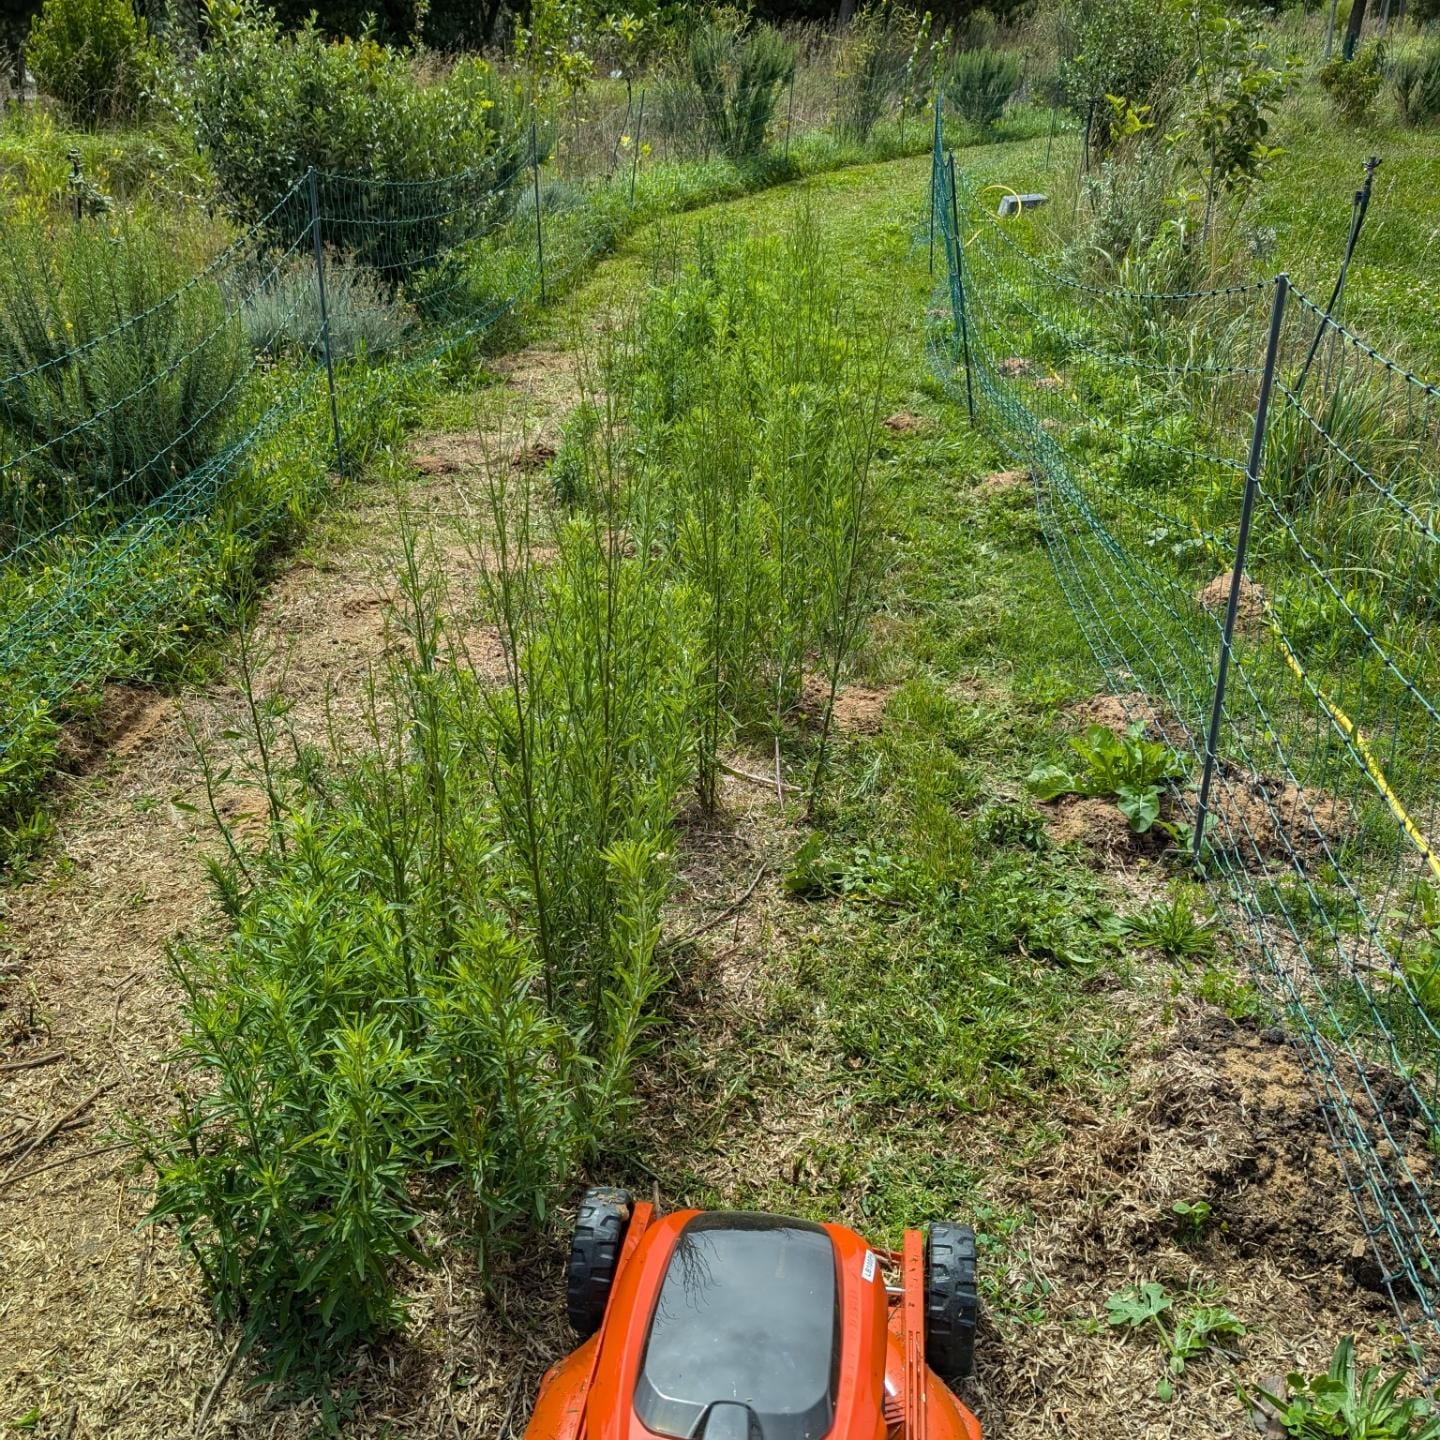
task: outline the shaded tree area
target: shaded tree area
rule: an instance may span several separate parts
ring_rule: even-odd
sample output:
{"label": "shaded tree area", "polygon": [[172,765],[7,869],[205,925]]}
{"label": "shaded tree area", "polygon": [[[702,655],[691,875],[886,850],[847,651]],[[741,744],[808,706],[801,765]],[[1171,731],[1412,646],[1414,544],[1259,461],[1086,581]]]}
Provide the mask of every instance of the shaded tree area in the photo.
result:
{"label": "shaded tree area", "polygon": [[[680,26],[707,7],[673,0],[636,0],[612,5],[602,0],[427,0],[331,0],[321,5],[312,0],[269,0],[282,24],[297,27],[314,11],[323,30],[333,36],[357,35],[369,27],[377,38],[399,46],[420,43],[439,50],[480,49],[505,44],[519,26],[529,26],[535,3],[553,4],[574,15],[580,31],[628,14]],[[845,23],[864,0],[756,0],[755,14],[773,22],[798,21]],[[957,22],[982,8],[1004,20],[1034,7],[1032,0],[915,0],[912,8],[930,10],[939,26]],[[137,0],[137,8],[158,32],[179,28],[203,36],[203,0]],[[0,49],[9,64],[16,64],[40,0],[0,0]]]}

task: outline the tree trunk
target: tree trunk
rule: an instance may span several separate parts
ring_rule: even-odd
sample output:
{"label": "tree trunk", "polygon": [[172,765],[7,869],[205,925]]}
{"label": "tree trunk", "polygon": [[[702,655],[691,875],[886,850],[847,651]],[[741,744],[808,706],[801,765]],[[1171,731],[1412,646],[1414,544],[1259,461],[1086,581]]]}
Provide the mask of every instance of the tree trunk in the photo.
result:
{"label": "tree trunk", "polygon": [[1353,60],[1362,31],[1368,0],[1353,0],[1347,27],[1342,54],[1346,61]]}
{"label": "tree trunk", "polygon": [[838,17],[838,24],[843,27],[849,24],[853,16],[855,5],[854,0],[841,0]]}

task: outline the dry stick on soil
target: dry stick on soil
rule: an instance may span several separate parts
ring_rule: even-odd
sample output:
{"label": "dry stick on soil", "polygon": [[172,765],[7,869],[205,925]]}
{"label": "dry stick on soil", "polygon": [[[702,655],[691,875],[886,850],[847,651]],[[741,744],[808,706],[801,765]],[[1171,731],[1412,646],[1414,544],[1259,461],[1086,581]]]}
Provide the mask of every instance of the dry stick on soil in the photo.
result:
{"label": "dry stick on soil", "polygon": [[[56,1159],[32,1168],[15,1177],[15,1183],[24,1181],[44,1172],[121,1150],[130,1150],[132,1147],[129,1141],[121,1141]],[[6,1198],[0,1195],[0,1200]]]}
{"label": "dry stick on soil", "polygon": [[100,1096],[113,1088],[116,1082],[112,1081],[99,1087],[75,1106],[57,1117],[29,1143],[0,1178],[0,1190],[7,1186],[21,1163],[38,1148],[59,1133],[64,1126],[83,1112]]}
{"label": "dry stick on soil", "polygon": [[41,1067],[65,1058],[68,1052],[61,1050],[57,1050],[21,1060],[0,1063],[0,1072],[20,1071]]}
{"label": "dry stick on soil", "polygon": [[[775,778],[755,774],[720,761],[717,766],[723,773],[769,788],[776,784]],[[800,791],[803,787],[786,782],[783,789],[791,791]]]}
{"label": "dry stick on soil", "polygon": [[204,1432],[211,1410],[221,1390],[229,1378],[240,1355],[246,1338],[243,1332],[232,1347],[226,1360],[217,1378],[205,1397],[197,1415],[194,1428],[195,1435],[199,1436]]}
{"label": "dry stick on soil", "polygon": [[690,944],[696,939],[721,925],[744,906],[754,892],[767,867],[762,863],[746,890],[735,900],[728,905],[717,915],[700,926],[657,947],[657,954],[666,954]]}
{"label": "dry stick on soil", "polygon": [[[75,1117],[60,1124],[55,1134],[59,1134],[87,1126],[90,1122],[89,1117]],[[29,1146],[21,1139],[17,1138],[16,1143],[7,1148],[4,1153],[0,1155],[0,1162],[7,1161],[20,1155],[23,1150],[28,1152]]]}

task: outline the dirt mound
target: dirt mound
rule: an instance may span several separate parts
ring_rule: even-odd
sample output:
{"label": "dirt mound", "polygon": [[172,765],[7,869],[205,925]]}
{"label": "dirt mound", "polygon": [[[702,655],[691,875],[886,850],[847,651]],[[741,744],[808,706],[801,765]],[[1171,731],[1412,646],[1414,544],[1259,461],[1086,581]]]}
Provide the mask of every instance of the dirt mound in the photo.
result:
{"label": "dirt mound", "polygon": [[75,775],[89,774],[103,764],[108,756],[128,757],[144,749],[175,715],[175,701],[152,690],[118,683],[103,686],[99,704],[94,713],[66,727],[60,741],[60,769]]}
{"label": "dirt mound", "polygon": [[512,456],[512,464],[523,473],[544,468],[558,453],[558,446],[551,440],[545,437],[540,437],[528,444],[517,448]]}
{"label": "dirt mound", "polygon": [[1127,819],[1112,802],[1102,798],[1070,795],[1062,797],[1046,810],[1045,824],[1047,833],[1055,844],[1061,845],[1078,842],[1103,854],[1110,854],[1130,848],[1132,836]]}
{"label": "dirt mound", "polygon": [[[836,692],[833,715],[833,728],[842,734],[874,734],[881,728],[885,709],[894,688],[877,688],[858,685],[843,685]],[[823,676],[810,675],[805,678],[797,712],[809,726],[822,725],[829,694],[829,682]]]}
{"label": "dirt mound", "polygon": [[1267,861],[1292,863],[1322,856],[1327,847],[1333,848],[1351,828],[1351,815],[1343,799],[1287,780],[1250,774],[1223,764],[1211,797],[1215,839],[1232,847],[1246,866],[1264,868]]}
{"label": "dirt mound", "polygon": [[1099,693],[1068,707],[1069,713],[1082,729],[1091,725],[1100,725],[1117,735],[1126,735],[1133,724],[1140,723],[1148,737],[1176,745],[1183,739],[1182,729],[1166,704],[1138,690],[1117,695]]}
{"label": "dirt mound", "polygon": [[[1237,624],[1253,624],[1263,617],[1266,601],[1264,589],[1242,573],[1237,601]],[[1233,572],[1228,570],[1216,576],[1203,587],[1196,595],[1197,602],[1205,609],[1218,612],[1223,615],[1227,607]]]}
{"label": "dirt mound", "polygon": [[[1042,1219],[1029,1231],[1024,1258],[1005,1280],[1045,1299],[1025,1324],[1004,1325],[992,1360],[982,1347],[980,1383],[988,1416],[1006,1436],[1108,1434],[1104,1418],[1127,1413],[1133,1435],[1240,1435],[1246,1424],[1235,1383],[1253,1387],[1293,1369],[1322,1372],[1339,1337],[1355,1334],[1366,1364],[1381,1358],[1378,1335],[1394,1326],[1389,1301],[1379,1290],[1365,1232],[1298,1053],[1280,1032],[1236,1022],[1210,1006],[1182,1000],[1180,1017],[1156,1036],[1145,1011],[1126,1060],[1134,1073],[1126,1101],[1098,1115],[1079,1102],[1061,1108],[1069,1138],[1031,1163],[1007,1201]],[[1156,1396],[1166,1363],[1153,1339],[1104,1325],[1106,1297],[1152,1280],[1164,1286],[1177,1303],[1207,1294],[1247,1325],[1246,1336],[1188,1366],[1170,1403]],[[1202,1203],[1210,1210],[1189,1227],[1174,1207]]]}
{"label": "dirt mound", "polygon": [[903,410],[886,417],[882,423],[886,428],[896,433],[914,433],[928,429],[929,422],[925,418],[908,411]]}
{"label": "dirt mound", "polygon": [[1004,378],[1010,379],[1019,378],[1029,373],[1030,369],[1030,362],[1022,357],[1005,357],[999,361],[996,368],[999,374]]}
{"label": "dirt mound", "polygon": [[1039,390],[1052,391],[1062,389],[1065,383],[1063,377],[1056,375],[1050,375],[1035,379],[1035,388]]}
{"label": "dirt mound", "polygon": [[1017,469],[990,473],[984,476],[975,487],[977,493],[983,496],[992,496],[1005,494],[1030,485],[1031,481],[1031,472],[1025,469]]}

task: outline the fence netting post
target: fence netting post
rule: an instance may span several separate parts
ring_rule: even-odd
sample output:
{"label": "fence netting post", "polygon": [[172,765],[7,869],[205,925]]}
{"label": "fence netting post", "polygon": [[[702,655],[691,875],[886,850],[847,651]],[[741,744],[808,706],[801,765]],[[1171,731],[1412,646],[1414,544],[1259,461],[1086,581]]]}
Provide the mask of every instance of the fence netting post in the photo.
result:
{"label": "fence netting post", "polygon": [[942,154],[942,132],[941,93],[937,88],[934,104],[934,132],[932,146],[932,169],[930,191],[929,236],[929,271],[933,277],[935,266],[935,231],[937,186]]}
{"label": "fence netting post", "polygon": [[314,253],[322,351],[326,372],[337,466],[342,475],[345,469],[334,368],[326,284],[317,169],[311,165],[307,177],[311,228]]}
{"label": "fence netting post", "polygon": [[963,252],[958,219],[958,192],[954,155],[952,150],[948,158],[949,195],[952,227],[951,246],[948,258],[951,272],[952,308],[962,348],[965,370],[967,409],[972,426],[977,418],[973,388],[971,354],[968,335],[968,324],[963,272]]}
{"label": "fence netting post", "polygon": [[1212,707],[1207,736],[1203,770],[1193,841],[1193,859],[1198,866],[1201,862],[1222,719],[1227,680],[1254,505],[1263,463],[1267,418],[1289,285],[1288,274],[1277,275],[1266,350],[1247,465],[1233,568],[1230,579]]}
{"label": "fence netting post", "polygon": [[542,306],[547,302],[543,242],[543,230],[538,149],[538,129],[536,120],[532,114],[532,163],[536,225],[539,296]]}

